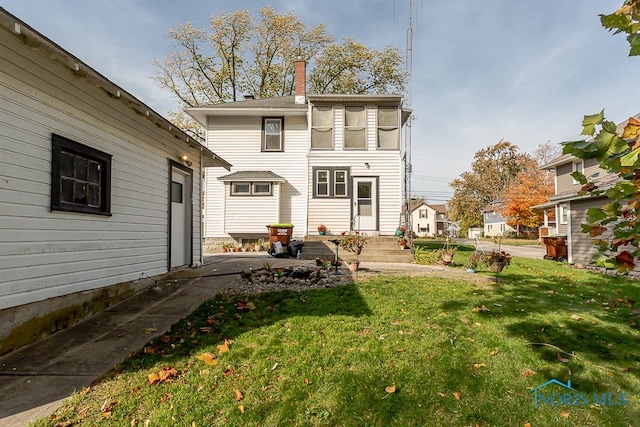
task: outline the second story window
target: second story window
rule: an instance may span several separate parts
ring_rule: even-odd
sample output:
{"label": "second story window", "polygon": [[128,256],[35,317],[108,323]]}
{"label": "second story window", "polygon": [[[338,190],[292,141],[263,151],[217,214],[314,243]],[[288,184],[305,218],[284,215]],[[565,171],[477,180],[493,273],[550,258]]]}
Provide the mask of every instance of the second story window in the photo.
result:
{"label": "second story window", "polygon": [[280,118],[263,118],[262,141],[262,151],[283,151],[283,118],[279,117]]}
{"label": "second story window", "polygon": [[344,148],[349,149],[362,149],[366,148],[366,108],[363,106],[345,106],[344,133]]}
{"label": "second story window", "polygon": [[311,149],[333,149],[333,108],[330,106],[312,106],[311,131]]}
{"label": "second story window", "polygon": [[[584,174],[584,165],[583,161],[577,161],[573,163],[572,170],[574,172],[578,172]],[[574,177],[573,182],[573,184],[579,184],[579,183]]]}
{"label": "second story window", "polygon": [[420,209],[419,212],[419,218],[427,218],[427,209]]}
{"label": "second story window", "polygon": [[380,106],[378,107],[377,122],[377,148],[382,149],[399,149],[400,138],[399,127],[399,122],[398,107],[392,107]]}

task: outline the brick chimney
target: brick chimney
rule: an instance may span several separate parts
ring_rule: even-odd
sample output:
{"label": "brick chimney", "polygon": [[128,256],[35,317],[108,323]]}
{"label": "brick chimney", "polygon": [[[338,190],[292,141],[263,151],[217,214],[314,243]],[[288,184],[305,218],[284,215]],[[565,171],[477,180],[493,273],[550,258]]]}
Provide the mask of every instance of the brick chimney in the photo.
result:
{"label": "brick chimney", "polygon": [[294,77],[295,101],[296,104],[306,104],[306,62],[299,57],[295,62]]}

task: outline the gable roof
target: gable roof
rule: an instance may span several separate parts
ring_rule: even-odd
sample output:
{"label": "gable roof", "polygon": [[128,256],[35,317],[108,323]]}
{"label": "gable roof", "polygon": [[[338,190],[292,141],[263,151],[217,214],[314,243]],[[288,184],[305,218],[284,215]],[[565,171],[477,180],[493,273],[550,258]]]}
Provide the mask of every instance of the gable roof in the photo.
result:
{"label": "gable roof", "polygon": [[199,148],[203,154],[203,166],[219,166],[229,170],[231,165],[170,122],[134,96],[117,85],[48,38],[31,27],[0,6],[0,29],[13,36],[30,49],[38,51],[45,55],[52,60],[61,64],[72,70],[75,77],[82,79],[102,89],[105,95],[118,100],[132,110],[140,120],[149,120],[158,127],[171,134],[176,139],[176,143],[182,143],[194,148]]}

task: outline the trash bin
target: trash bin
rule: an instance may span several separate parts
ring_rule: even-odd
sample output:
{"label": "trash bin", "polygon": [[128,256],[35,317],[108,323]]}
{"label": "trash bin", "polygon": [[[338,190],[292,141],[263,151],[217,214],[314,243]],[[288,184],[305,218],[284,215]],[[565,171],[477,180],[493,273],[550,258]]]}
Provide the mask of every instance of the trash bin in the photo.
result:
{"label": "trash bin", "polygon": [[293,240],[289,242],[289,255],[293,257],[296,257],[299,250],[301,254],[302,252],[302,248],[304,245],[303,241]]}
{"label": "trash bin", "polygon": [[270,240],[269,239],[270,246],[272,249],[275,242],[281,242],[283,246],[288,246],[291,238],[293,228],[292,224],[286,223],[288,224],[271,224],[266,226],[269,230]]}
{"label": "trash bin", "polygon": [[567,260],[567,253],[566,236],[562,235],[549,235],[542,238],[542,240],[546,247],[546,254],[543,259],[550,259],[559,261],[563,261]]}

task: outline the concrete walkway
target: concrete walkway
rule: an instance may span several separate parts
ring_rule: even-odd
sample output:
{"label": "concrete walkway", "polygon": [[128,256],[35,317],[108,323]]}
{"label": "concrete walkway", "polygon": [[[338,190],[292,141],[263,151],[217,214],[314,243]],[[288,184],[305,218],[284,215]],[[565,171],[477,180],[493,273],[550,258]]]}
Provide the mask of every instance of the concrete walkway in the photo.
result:
{"label": "concrete walkway", "polygon": [[[315,265],[314,260],[298,260],[291,258],[275,258],[263,253],[231,253],[206,257],[204,265],[197,269],[187,269],[167,274],[155,284],[150,280],[150,288],[67,329],[60,331],[37,342],[0,357],[0,426],[7,427],[24,426],[36,418],[48,415],[55,411],[65,398],[89,385],[127,357],[131,353],[141,348],[151,339],[162,334],[173,324],[192,313],[201,303],[228,287],[243,269],[258,268],[267,260],[273,267],[285,267],[293,265]],[[455,277],[465,273],[446,267],[399,263],[363,262],[358,275],[363,278],[384,274],[402,274],[408,276],[448,276]],[[349,274],[348,270],[343,267],[343,274]]]}

